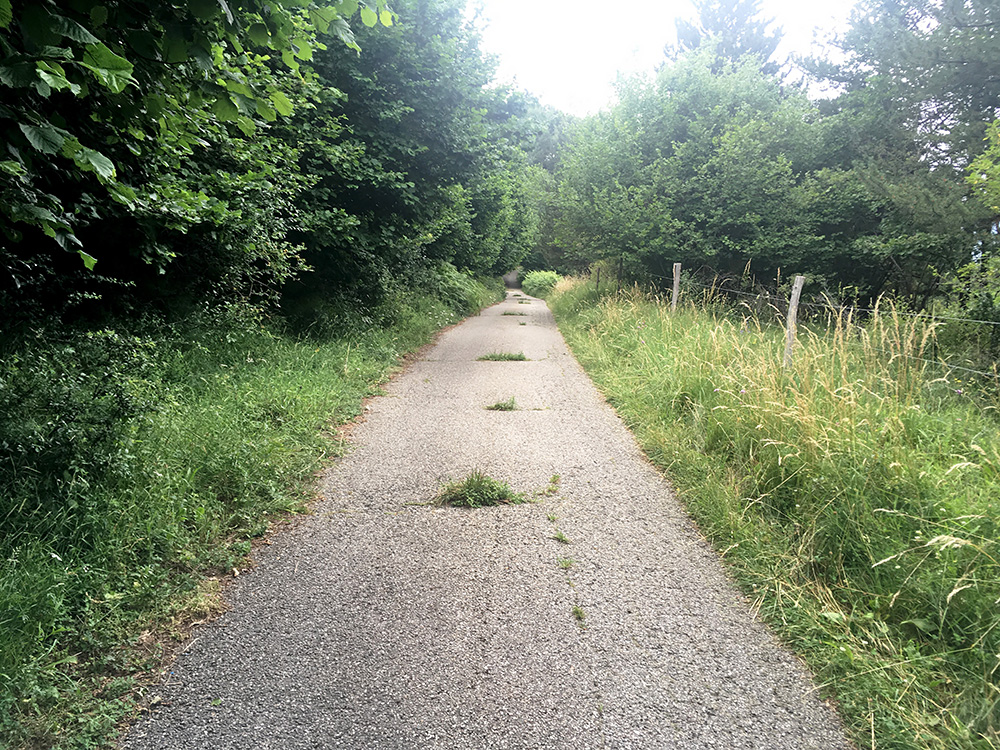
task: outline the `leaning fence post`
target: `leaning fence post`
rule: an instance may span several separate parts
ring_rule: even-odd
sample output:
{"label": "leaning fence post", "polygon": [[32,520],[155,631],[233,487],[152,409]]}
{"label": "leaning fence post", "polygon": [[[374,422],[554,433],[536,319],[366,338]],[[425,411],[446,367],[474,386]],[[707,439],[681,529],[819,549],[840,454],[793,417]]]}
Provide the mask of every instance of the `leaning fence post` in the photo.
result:
{"label": "leaning fence post", "polygon": [[787,316],[786,339],[786,345],[784,359],[784,368],[790,368],[792,364],[792,357],[796,334],[797,312],[802,289],[805,281],[805,277],[800,275],[795,277]]}
{"label": "leaning fence post", "polygon": [[671,309],[672,311],[676,310],[679,293],[680,281],[681,263],[678,262],[673,264],[673,286],[671,302]]}

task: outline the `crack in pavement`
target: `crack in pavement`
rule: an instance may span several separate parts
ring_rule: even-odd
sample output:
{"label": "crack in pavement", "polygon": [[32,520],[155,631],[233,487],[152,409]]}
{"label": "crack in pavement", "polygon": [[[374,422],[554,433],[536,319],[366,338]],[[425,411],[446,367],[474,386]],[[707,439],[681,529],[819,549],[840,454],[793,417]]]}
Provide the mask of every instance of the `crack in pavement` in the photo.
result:
{"label": "crack in pavement", "polygon": [[[444,333],[434,349],[386,387],[389,396],[375,399],[350,437],[354,449],[323,478],[324,499],[310,516],[259,553],[259,566],[229,588],[230,610],[179,657],[158,708],[134,725],[121,746],[129,750],[212,748],[649,748],[846,749],[850,746],[833,711],[818,698],[805,670],[756,620],[663,480],[572,358],[542,300],[516,308],[528,317],[501,316],[519,304],[512,297]],[[531,495],[559,474],[558,491],[523,505],[462,509],[426,505],[443,481],[463,477],[476,468]],[[495,351],[524,352],[529,362],[478,362],[476,357]],[[483,406],[514,396],[517,411],[488,411]],[[569,572],[559,568],[560,555],[576,560]],[[552,540],[555,527],[567,534],[569,545]],[[574,617],[573,606],[582,608],[585,628]]]}

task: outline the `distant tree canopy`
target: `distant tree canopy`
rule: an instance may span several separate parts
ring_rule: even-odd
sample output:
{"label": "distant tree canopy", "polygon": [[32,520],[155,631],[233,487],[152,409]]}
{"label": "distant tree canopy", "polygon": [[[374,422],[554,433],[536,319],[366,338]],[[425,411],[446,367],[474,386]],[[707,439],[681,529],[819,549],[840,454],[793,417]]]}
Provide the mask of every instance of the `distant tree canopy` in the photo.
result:
{"label": "distant tree canopy", "polygon": [[676,20],[677,47],[666,49],[668,56],[674,58],[697,49],[710,40],[716,55],[715,69],[719,70],[725,61],[735,62],[746,56],[755,55],[764,67],[765,72],[776,73],[779,66],[772,59],[782,37],[782,29],[774,27],[773,19],[761,18],[760,0],[700,0],[694,4],[698,12],[698,18],[694,21],[681,18]]}
{"label": "distant tree canopy", "polygon": [[193,0],[181,3],[74,1],[67,3],[0,0],[0,126],[7,149],[0,157],[0,305],[22,324],[56,313],[78,317],[152,306],[174,311],[204,299],[278,300],[293,284],[344,288],[350,299],[374,304],[390,290],[444,261],[478,273],[510,269],[533,239],[534,221],[520,177],[532,136],[518,123],[525,105],[503,90],[488,87],[494,71],[465,20],[463,0],[400,0],[390,9],[383,0],[323,2],[304,0]]}
{"label": "distant tree canopy", "polygon": [[852,27],[841,42],[847,58],[841,65],[811,61],[811,72],[842,87],[838,97],[814,103],[765,64],[779,38],[759,16],[757,2],[701,2],[699,24],[679,23],[680,53],[651,81],[640,78],[621,84],[617,105],[576,125],[549,171],[547,217],[532,263],[544,257],[556,270],[569,271],[601,260],[622,261],[632,277],[654,281],[669,275],[674,261],[709,274],[742,274],[747,267],[760,278],[804,272],[829,292],[868,299],[891,290],[924,305],[945,274],[994,251],[995,237],[988,228],[998,218],[1000,159],[996,121],[1000,97],[994,18],[997,12],[985,0],[945,3],[868,0],[855,13]]}

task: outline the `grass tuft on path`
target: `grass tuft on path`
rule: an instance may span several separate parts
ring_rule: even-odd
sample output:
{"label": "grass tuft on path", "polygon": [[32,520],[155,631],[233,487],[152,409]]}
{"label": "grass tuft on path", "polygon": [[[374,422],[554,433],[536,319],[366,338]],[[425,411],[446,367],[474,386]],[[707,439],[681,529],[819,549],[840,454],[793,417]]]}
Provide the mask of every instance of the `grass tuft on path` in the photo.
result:
{"label": "grass tuft on path", "polygon": [[520,493],[516,493],[507,483],[493,478],[480,471],[476,470],[464,479],[447,483],[437,495],[436,500],[439,504],[459,507],[474,508],[507,504],[518,504],[527,502],[526,496]]}
{"label": "grass tuft on path", "polygon": [[509,352],[492,352],[483,355],[477,358],[477,361],[528,361],[526,355],[522,352],[513,353]]}

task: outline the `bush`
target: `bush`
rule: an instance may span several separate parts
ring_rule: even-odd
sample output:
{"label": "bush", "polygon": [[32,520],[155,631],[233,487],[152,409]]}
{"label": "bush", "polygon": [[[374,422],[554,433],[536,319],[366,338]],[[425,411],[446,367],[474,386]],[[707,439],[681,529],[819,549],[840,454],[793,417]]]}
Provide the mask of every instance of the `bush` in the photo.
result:
{"label": "bush", "polygon": [[522,285],[523,290],[528,294],[532,296],[543,298],[551,293],[560,279],[560,275],[552,271],[532,271],[527,274],[524,279]]}

